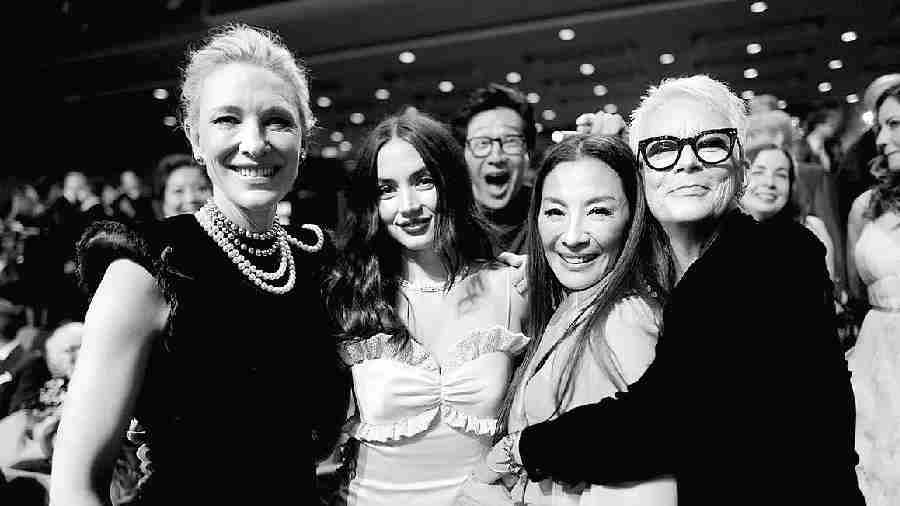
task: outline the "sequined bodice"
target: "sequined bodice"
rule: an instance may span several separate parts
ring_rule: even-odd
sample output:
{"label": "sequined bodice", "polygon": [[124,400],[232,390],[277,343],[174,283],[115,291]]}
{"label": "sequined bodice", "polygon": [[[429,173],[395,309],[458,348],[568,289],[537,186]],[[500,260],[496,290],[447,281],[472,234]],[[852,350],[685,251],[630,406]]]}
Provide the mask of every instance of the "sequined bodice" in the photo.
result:
{"label": "sequined bodice", "polygon": [[900,309],[900,227],[895,227],[889,230],[877,223],[867,223],[864,228],[855,246],[854,253],[859,275],[866,285],[869,301],[873,306],[896,309]]}

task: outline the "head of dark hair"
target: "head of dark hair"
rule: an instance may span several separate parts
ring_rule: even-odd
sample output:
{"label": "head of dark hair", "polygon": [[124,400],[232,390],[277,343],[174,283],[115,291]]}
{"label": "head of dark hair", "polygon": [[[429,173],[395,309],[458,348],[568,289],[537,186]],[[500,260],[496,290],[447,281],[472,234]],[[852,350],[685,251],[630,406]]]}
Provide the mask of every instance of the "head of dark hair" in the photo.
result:
{"label": "head of dark hair", "polygon": [[[573,135],[548,149],[537,170],[528,218],[528,247],[532,254],[527,265],[529,290],[528,335],[532,336],[526,356],[509,389],[502,413],[503,428],[514,396],[530,361],[539,346],[548,323],[565,296],[565,289],[555,276],[543,252],[543,246],[538,226],[543,188],[548,175],[561,163],[585,159],[596,159],[610,167],[620,177],[631,215],[621,250],[598,283],[602,284],[592,302],[577,316],[566,330],[562,339],[576,339],[568,358],[562,362],[566,365],[556,389],[556,411],[560,411],[574,383],[576,374],[586,349],[594,343],[606,343],[602,332],[603,324],[614,303],[629,295],[636,294],[664,300],[675,272],[666,253],[668,243],[658,224],[649,212],[643,188],[643,177],[636,158],[627,144],[615,136]],[[601,349],[591,350],[607,366],[605,371],[616,386],[624,381],[616,368],[611,348],[601,344]]]}
{"label": "head of dark hair", "polygon": [[747,163],[752,167],[760,153],[767,151],[777,151],[782,153],[788,159],[788,176],[789,180],[788,193],[788,199],[784,207],[768,220],[788,220],[803,223],[808,213],[807,196],[803,195],[799,185],[796,184],[797,176],[797,171],[794,158],[788,150],[774,144],[768,143],[753,146],[747,149],[746,156]]}
{"label": "head of dark hair", "polygon": [[325,301],[339,328],[338,341],[364,339],[381,332],[392,334],[404,346],[408,341],[408,332],[393,310],[398,292],[398,277],[402,275],[402,247],[386,231],[379,216],[378,153],[387,142],[398,139],[409,143],[422,158],[434,181],[437,192],[435,231],[432,247],[448,274],[448,290],[453,280],[492,260],[492,243],[483,217],[473,197],[470,178],[461,148],[444,125],[424,114],[409,110],[404,113],[388,117],[374,128],[362,145],[356,167],[351,176],[347,218],[341,230],[339,241],[342,254],[325,284]]}
{"label": "head of dark hair", "polygon": [[466,103],[453,121],[454,134],[461,145],[465,145],[469,123],[474,116],[484,111],[505,107],[517,112],[523,120],[524,126],[523,134],[529,151],[533,151],[536,144],[536,129],[533,108],[522,92],[514,88],[491,82],[487,87],[477,89],[471,93]]}
{"label": "head of dark hair", "polygon": [[153,175],[153,194],[155,199],[162,199],[169,176],[176,170],[183,167],[187,167],[199,169],[208,180],[208,176],[202,166],[199,165],[196,160],[189,155],[184,153],[174,153],[162,157],[158,163]]}

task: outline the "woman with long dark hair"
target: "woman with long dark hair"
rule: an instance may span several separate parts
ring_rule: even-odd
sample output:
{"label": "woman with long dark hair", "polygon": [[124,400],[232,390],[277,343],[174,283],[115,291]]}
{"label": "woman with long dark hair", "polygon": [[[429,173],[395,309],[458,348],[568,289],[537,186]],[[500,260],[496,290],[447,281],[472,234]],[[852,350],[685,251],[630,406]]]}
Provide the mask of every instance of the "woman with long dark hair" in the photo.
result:
{"label": "woman with long dark hair", "polygon": [[349,452],[349,504],[369,505],[418,504],[439,506],[452,503],[470,470],[490,446],[496,427],[496,418],[513,368],[512,358],[528,341],[520,331],[525,302],[511,286],[512,269],[501,267],[492,257],[492,245],[472,195],[471,183],[461,149],[445,126],[425,115],[411,111],[385,119],[371,132],[362,148],[348,200],[349,216],[341,242],[342,255],[325,287],[326,301],[339,326],[338,347],[353,376],[353,391],[357,412],[348,429],[355,452]]}
{"label": "woman with long dark hair", "polygon": [[[509,431],[515,433],[532,424],[551,419],[571,409],[622,392],[641,375],[652,360],[660,323],[660,274],[666,271],[656,251],[661,247],[657,227],[647,223],[649,217],[636,160],[629,147],[617,137],[580,135],[570,136],[548,150],[537,171],[528,222],[529,251],[533,251],[529,263],[529,335],[541,337],[530,342],[528,355],[510,388],[504,420]],[[578,486],[556,482],[550,477],[534,484],[523,480],[512,496],[534,505],[573,504],[619,504],[625,500],[649,505],[675,504],[675,482],[667,477],[626,487]]]}

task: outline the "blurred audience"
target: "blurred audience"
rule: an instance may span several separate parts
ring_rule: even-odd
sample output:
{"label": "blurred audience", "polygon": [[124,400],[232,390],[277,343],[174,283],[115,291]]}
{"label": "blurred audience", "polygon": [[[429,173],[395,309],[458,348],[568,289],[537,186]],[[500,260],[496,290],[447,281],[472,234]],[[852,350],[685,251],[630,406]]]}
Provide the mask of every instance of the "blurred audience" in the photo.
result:
{"label": "blurred audience", "polygon": [[191,156],[186,154],[177,153],[165,156],[159,162],[155,173],[154,188],[156,215],[163,219],[180,214],[197,212],[212,194],[212,187],[204,168],[197,163]]}
{"label": "blurred audience", "polygon": [[151,221],[155,219],[155,215],[151,198],[145,194],[143,183],[137,173],[132,170],[124,170],[120,176],[120,185],[119,189],[121,193],[115,203],[115,207],[117,211],[129,219],[135,221]]}
{"label": "blurred audience", "polygon": [[37,398],[42,384],[50,377],[42,355],[33,345],[36,333],[26,325],[24,307],[5,299],[0,299],[0,419],[20,409]]}

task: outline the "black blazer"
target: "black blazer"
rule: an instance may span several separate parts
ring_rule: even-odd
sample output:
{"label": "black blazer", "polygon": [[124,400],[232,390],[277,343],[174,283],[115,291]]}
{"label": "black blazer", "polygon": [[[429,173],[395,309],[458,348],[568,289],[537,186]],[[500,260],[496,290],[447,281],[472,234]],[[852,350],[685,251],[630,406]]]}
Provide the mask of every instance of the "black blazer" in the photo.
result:
{"label": "black blazer", "polygon": [[664,308],[663,327],[654,362],[629,391],[595,404],[575,408],[555,420],[530,426],[521,434],[520,453],[531,480],[549,476],[558,481],[613,484],[675,474],[680,505],[707,504],[865,504],[856,483],[853,427],[854,403],[847,366],[835,332],[831,287],[824,265],[824,247],[803,227],[794,223],[760,224],[736,211],[727,215],[718,238],[684,275]]}
{"label": "black blazer", "polygon": [[29,403],[37,399],[42,386],[51,377],[41,353],[33,351],[29,352],[24,351],[21,346],[17,346],[0,364],[0,418],[25,407]]}

